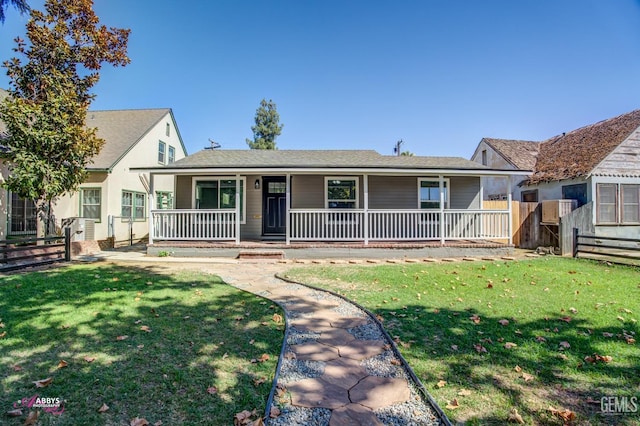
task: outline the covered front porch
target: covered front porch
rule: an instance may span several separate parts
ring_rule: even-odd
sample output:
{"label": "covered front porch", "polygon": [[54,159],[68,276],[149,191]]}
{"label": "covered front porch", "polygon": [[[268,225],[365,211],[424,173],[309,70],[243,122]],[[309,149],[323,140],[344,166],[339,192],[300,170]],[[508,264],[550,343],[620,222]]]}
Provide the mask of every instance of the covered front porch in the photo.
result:
{"label": "covered front porch", "polygon": [[484,210],[482,203],[482,172],[457,170],[435,175],[422,170],[411,173],[347,173],[343,171],[338,175],[319,170],[280,174],[268,173],[205,174],[201,172],[182,172],[176,176],[175,205],[173,209],[152,209],[149,213],[149,244],[159,246],[181,242],[240,245],[263,241],[274,241],[283,246],[294,246],[301,243],[352,243],[366,247],[374,247],[378,244],[404,244],[451,245],[455,242],[466,244],[499,244],[511,246],[511,210]]}

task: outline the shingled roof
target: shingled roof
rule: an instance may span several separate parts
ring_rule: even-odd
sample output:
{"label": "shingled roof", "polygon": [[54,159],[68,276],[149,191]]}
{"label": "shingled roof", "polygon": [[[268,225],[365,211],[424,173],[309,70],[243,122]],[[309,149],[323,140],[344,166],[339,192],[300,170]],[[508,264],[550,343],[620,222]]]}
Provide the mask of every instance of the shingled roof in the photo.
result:
{"label": "shingled roof", "polygon": [[538,153],[540,146],[540,142],[508,139],[483,138],[480,142],[484,142],[491,147],[507,161],[517,169],[522,170],[533,170],[535,166]]}
{"label": "shingled roof", "polygon": [[156,124],[171,110],[167,108],[161,109],[121,110],[99,111],[91,111],[87,114],[86,127],[97,128],[97,136],[106,141],[99,154],[93,158],[93,163],[88,166],[87,170],[106,170],[110,169]]}
{"label": "shingled roof", "polygon": [[587,126],[578,129],[549,139],[541,143],[539,152],[534,172],[526,182],[526,184],[563,180],[586,176],[637,129],[640,127],[640,109]]}
{"label": "shingled roof", "polygon": [[484,170],[488,168],[472,161],[457,157],[384,156],[372,150],[208,150],[200,151],[182,159],[167,167],[171,169],[220,168],[240,169],[247,168],[363,168],[449,169],[463,169]]}

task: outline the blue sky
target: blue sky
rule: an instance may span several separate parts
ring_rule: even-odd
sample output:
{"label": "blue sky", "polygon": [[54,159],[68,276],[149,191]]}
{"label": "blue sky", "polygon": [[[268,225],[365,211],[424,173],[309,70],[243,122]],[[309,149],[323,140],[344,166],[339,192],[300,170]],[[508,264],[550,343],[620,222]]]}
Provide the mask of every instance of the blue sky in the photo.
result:
{"label": "blue sky", "polygon": [[[542,140],[576,128],[640,108],[640,0],[417,0],[413,1],[307,0],[222,0],[177,2],[164,0],[95,0],[95,9],[103,24],[132,29],[128,53],[133,63],[124,68],[103,68],[92,109],[126,109],[172,107],[189,154],[208,146],[208,137],[220,142],[223,149],[246,149],[256,109],[262,98],[274,100],[285,128],[276,143],[280,149],[372,149],[390,155],[397,140],[404,139],[403,148],[419,155],[470,157],[482,137]],[[23,31],[26,18],[9,9],[6,23],[0,27],[0,60],[11,58],[12,39]],[[7,87],[9,81],[2,72],[0,86]],[[43,0],[29,2],[38,9]]]}

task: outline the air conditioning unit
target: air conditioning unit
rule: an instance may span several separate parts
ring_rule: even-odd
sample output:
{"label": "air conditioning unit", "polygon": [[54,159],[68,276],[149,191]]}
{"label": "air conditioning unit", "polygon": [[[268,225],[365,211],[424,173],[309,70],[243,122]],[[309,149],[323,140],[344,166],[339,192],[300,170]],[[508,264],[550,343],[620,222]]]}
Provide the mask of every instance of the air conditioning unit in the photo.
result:
{"label": "air conditioning unit", "polygon": [[542,224],[551,225],[560,225],[560,218],[577,208],[577,200],[565,199],[561,199],[559,200],[548,200],[542,201]]}
{"label": "air conditioning unit", "polygon": [[71,231],[71,241],[90,241],[95,240],[95,219],[82,218],[78,217],[73,217],[71,218],[66,218],[62,220],[62,228],[70,227]]}

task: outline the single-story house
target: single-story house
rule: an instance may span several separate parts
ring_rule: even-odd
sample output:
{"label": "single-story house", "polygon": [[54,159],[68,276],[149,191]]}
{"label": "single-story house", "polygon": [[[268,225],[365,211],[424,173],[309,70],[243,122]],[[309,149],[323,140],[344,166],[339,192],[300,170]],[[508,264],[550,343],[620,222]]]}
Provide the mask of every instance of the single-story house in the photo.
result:
{"label": "single-story house", "polygon": [[149,243],[185,241],[230,241],[237,244],[246,241],[280,240],[287,245],[297,242],[358,242],[364,245],[374,242],[433,241],[443,245],[449,241],[474,241],[500,239],[511,242],[510,210],[483,210],[482,177],[501,177],[509,182],[515,171],[493,169],[465,159],[452,157],[384,156],[372,150],[225,150],[205,149],[167,166],[148,168],[132,168],[133,172],[149,173],[152,191],[160,177],[176,176],[175,208],[171,210],[150,209]]}
{"label": "single-story house", "polygon": [[[531,170],[530,162],[535,158],[534,171],[519,182],[513,197],[522,201],[539,202],[547,200],[570,199],[577,200],[577,207],[585,206],[579,212],[581,218],[574,224],[584,233],[601,236],[633,238],[640,239],[640,109],[555,136],[537,144],[528,142],[502,140],[501,144],[491,143],[491,149],[496,151],[498,155],[524,160],[526,170]],[[481,150],[482,141],[473,157],[478,162],[476,153]]]}
{"label": "single-story house", "polygon": [[[100,241],[125,241],[132,237],[136,240],[146,237],[148,230],[148,207],[155,209],[173,209],[174,189],[174,179],[170,176],[156,177],[153,192],[149,191],[149,174],[129,172],[132,167],[146,167],[170,165],[187,155],[171,108],[156,109],[89,111],[86,126],[98,128],[97,135],[106,141],[101,150],[87,167],[88,177],[76,192],[61,197],[53,209],[58,227],[62,224],[62,220],[75,217],[86,219],[88,238]],[[29,235],[34,235],[36,231],[35,207],[31,200],[25,200],[3,189],[0,193],[0,202],[5,214],[0,215],[0,232],[4,238]],[[10,173],[10,169],[5,166],[2,174]]]}

